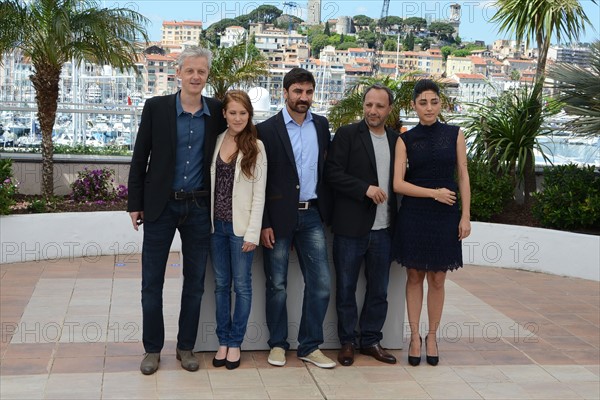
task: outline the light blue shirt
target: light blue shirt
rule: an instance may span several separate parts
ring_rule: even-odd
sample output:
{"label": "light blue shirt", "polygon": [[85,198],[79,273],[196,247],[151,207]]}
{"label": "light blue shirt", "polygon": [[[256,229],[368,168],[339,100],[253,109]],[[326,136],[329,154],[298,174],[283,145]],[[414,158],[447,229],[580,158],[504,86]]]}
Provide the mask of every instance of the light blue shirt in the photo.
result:
{"label": "light blue shirt", "polygon": [[313,120],[312,114],[308,111],[302,125],[297,124],[290,115],[286,106],[282,111],[285,124],[291,143],[300,184],[300,194],[299,201],[306,201],[317,198],[316,192],[318,176],[318,157],[319,151],[316,127]]}

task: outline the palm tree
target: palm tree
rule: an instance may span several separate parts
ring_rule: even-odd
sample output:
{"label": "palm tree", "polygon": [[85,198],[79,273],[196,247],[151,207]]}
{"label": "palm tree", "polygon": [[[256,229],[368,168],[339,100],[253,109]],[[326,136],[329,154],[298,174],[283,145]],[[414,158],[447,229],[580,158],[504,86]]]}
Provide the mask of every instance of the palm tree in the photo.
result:
{"label": "palm tree", "polygon": [[[525,120],[529,121],[525,126],[531,131],[526,135],[533,138],[540,132],[543,120],[542,95],[548,51],[554,35],[559,41],[568,41],[577,40],[590,22],[581,5],[579,0],[496,0],[495,4],[498,9],[491,21],[499,24],[499,31],[512,33],[519,43],[524,39],[527,46],[535,41],[538,51],[535,81],[532,92],[528,95],[527,106],[521,109],[526,113]],[[531,194],[536,190],[534,169],[536,161],[532,158],[526,158],[523,166],[525,197],[525,202],[529,203]],[[527,157],[532,157],[533,148],[528,148],[523,154]],[[513,129],[522,129],[514,125]],[[535,121],[538,123],[529,123]]]}
{"label": "palm tree", "polygon": [[574,121],[570,122],[570,128],[576,132],[582,134],[598,134],[600,131],[600,98],[598,95],[600,92],[600,41],[597,41],[592,44],[591,53],[590,68],[584,68],[578,65],[566,64],[556,64],[549,69],[549,77],[557,83],[557,88],[560,92],[558,99],[565,103],[565,110],[569,113],[579,117]]}
{"label": "palm tree", "polygon": [[229,47],[218,47],[212,44],[204,43],[210,47],[213,53],[213,58],[210,72],[207,83],[214,91],[214,97],[222,100],[229,89],[243,85],[249,85],[256,81],[260,76],[264,76],[268,74],[268,65],[266,60],[254,45],[248,43],[244,40],[236,45]]}
{"label": "palm tree", "polygon": [[[403,75],[395,79],[389,76],[381,77],[363,77],[347,90],[343,98],[329,109],[328,118],[333,129],[337,130],[340,126],[358,121],[363,117],[363,94],[365,89],[372,84],[379,83],[391,89],[394,96],[393,108],[386,122],[387,126],[395,127],[402,113],[406,114],[412,110],[411,104],[414,85],[416,81],[414,78],[415,72],[411,72]],[[444,108],[450,107],[450,99],[442,92],[441,96]],[[443,89],[443,84],[438,83]]]}
{"label": "palm tree", "polygon": [[37,115],[42,132],[42,195],[48,199],[53,196],[54,187],[53,176],[53,152],[52,133],[56,115],[61,71],[65,63],[73,61],[80,64],[83,60],[98,64],[109,64],[122,70],[133,68],[137,55],[136,41],[148,41],[145,25],[149,22],[144,16],[128,8],[100,8],[95,0],[3,0],[0,4],[1,17],[0,26],[0,54],[13,50],[18,50],[26,57],[30,59],[34,70],[30,78],[36,93]]}
{"label": "palm tree", "polygon": [[556,112],[555,108],[547,107],[537,114],[531,111],[538,106],[537,95],[534,90],[526,87],[505,92],[497,98],[488,98],[486,104],[477,104],[473,107],[474,113],[467,116],[467,122],[465,126],[465,134],[470,146],[469,151],[471,157],[489,163],[491,167],[503,175],[508,174],[512,179],[515,189],[518,183],[523,182],[525,201],[529,201],[528,197],[530,193],[535,191],[535,157],[534,150],[538,151],[544,159],[548,160],[544,150],[544,145],[540,142],[539,138],[550,133],[552,129],[540,128],[544,119]]}
{"label": "palm tree", "polygon": [[[515,35],[516,40],[520,42],[524,39],[527,47],[535,40],[538,50],[536,73],[536,83],[539,87],[540,94],[545,72],[548,52],[553,36],[560,42],[577,40],[585,31],[585,26],[591,23],[578,0],[496,0],[497,11],[490,21],[499,24],[499,32],[507,32]],[[592,0],[595,4],[597,0]]]}

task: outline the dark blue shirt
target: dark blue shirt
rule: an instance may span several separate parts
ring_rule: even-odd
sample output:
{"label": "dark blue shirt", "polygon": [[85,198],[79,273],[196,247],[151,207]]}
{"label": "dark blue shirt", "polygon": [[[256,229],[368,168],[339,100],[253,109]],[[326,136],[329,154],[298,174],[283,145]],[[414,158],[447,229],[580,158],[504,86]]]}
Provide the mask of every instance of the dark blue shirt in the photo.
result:
{"label": "dark blue shirt", "polygon": [[187,192],[203,188],[204,177],[203,164],[204,149],[205,127],[205,118],[211,115],[204,97],[202,97],[202,109],[193,114],[184,111],[180,99],[180,93],[177,93],[176,98],[177,126],[177,139],[175,171],[172,189],[175,191],[183,191]]}

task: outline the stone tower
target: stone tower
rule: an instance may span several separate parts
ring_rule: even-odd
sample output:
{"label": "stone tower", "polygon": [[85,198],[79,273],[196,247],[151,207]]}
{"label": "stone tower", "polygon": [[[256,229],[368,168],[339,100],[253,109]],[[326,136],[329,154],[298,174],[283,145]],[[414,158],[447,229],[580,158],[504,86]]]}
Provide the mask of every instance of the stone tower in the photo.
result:
{"label": "stone tower", "polygon": [[455,31],[453,34],[454,39],[455,38],[460,35],[459,34],[459,30],[461,14],[461,8],[460,4],[452,4],[451,6],[450,4],[450,9],[449,24],[454,27]]}
{"label": "stone tower", "polygon": [[321,0],[308,0],[307,13],[307,25],[319,25],[321,22]]}

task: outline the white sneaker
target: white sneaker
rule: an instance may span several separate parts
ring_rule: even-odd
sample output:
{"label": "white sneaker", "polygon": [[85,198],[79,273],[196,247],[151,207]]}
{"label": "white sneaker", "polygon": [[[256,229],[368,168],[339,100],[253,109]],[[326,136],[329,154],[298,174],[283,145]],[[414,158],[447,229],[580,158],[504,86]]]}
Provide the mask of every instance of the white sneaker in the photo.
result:
{"label": "white sneaker", "polygon": [[285,351],[283,348],[279,347],[273,347],[270,351],[268,359],[268,363],[275,366],[284,366],[286,363]]}
{"label": "white sneaker", "polygon": [[299,357],[301,360],[309,362],[321,368],[333,368],[337,365],[333,360],[324,355],[318,348],[316,350],[304,357]]}

